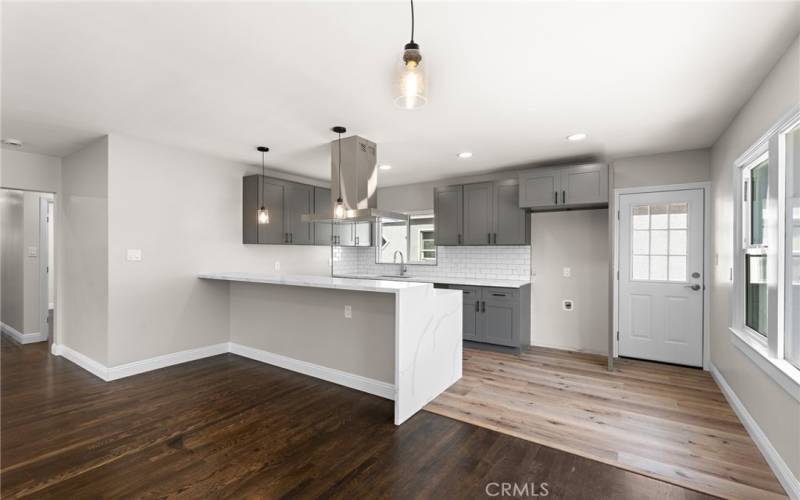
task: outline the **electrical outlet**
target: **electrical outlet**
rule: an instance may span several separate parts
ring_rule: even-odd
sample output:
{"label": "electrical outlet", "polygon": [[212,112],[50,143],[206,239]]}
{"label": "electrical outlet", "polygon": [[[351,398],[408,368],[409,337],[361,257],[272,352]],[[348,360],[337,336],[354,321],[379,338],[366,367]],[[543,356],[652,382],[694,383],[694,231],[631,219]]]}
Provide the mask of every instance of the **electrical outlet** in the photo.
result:
{"label": "electrical outlet", "polygon": [[275,272],[280,270],[280,261],[276,261],[274,265]]}
{"label": "electrical outlet", "polygon": [[563,270],[563,276],[566,277],[571,277],[571,268],[569,267],[564,267]]}
{"label": "electrical outlet", "polygon": [[345,305],[344,308],[344,317],[348,319],[352,318],[352,309],[350,305]]}
{"label": "electrical outlet", "polygon": [[135,262],[142,261],[142,250],[140,249],[128,249],[127,252],[127,256],[126,254],[127,261]]}
{"label": "electrical outlet", "polygon": [[565,311],[573,311],[574,309],[574,304],[572,300],[567,299],[562,301],[562,309]]}

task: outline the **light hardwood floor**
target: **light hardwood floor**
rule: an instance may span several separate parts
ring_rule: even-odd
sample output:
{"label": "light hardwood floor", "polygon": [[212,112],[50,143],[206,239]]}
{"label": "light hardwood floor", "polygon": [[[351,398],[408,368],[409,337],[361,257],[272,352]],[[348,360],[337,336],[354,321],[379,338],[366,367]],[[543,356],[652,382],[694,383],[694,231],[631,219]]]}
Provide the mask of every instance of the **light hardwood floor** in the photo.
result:
{"label": "light hardwood floor", "polygon": [[615,372],[606,371],[606,357],[536,347],[519,356],[465,348],[462,380],[425,407],[428,411],[573,453],[682,486],[721,497],[742,499],[785,498],[785,493],[710,375],[702,370],[631,360],[621,360]]}

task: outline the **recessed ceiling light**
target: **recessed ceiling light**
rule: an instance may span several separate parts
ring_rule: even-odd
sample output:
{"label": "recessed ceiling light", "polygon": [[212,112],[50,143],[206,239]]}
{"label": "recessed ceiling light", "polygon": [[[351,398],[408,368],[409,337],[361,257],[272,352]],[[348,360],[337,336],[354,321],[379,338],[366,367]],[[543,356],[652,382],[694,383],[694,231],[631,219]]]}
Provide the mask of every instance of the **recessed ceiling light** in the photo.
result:
{"label": "recessed ceiling light", "polygon": [[16,147],[22,147],[23,144],[21,140],[11,138],[7,138],[2,141],[4,145],[6,145]]}
{"label": "recessed ceiling light", "polygon": [[465,158],[470,158],[474,155],[473,154],[472,152],[465,151],[467,152],[462,152],[457,154],[458,158],[467,159]]}
{"label": "recessed ceiling light", "polygon": [[585,133],[577,133],[567,136],[567,140],[574,142],[581,141],[587,138],[587,134]]}
{"label": "recessed ceiling light", "polygon": [[392,166],[387,164],[383,164],[378,167],[382,170],[391,170],[392,168]]}

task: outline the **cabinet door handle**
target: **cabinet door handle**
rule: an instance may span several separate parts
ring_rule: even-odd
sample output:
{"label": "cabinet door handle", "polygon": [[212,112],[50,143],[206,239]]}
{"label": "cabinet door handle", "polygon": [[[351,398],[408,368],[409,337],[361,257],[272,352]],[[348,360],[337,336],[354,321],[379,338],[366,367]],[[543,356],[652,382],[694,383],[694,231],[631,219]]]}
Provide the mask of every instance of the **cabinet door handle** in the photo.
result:
{"label": "cabinet door handle", "polygon": [[558,204],[558,195],[557,191],[554,191],[554,204]]}
{"label": "cabinet door handle", "polygon": [[504,297],[507,295],[503,293],[492,293],[493,296],[500,297]]}
{"label": "cabinet door handle", "polygon": [[566,199],[565,190],[562,190],[562,203],[564,204],[566,203]]}
{"label": "cabinet door handle", "polygon": [[359,237],[357,236],[355,236],[355,240],[354,242],[357,247],[359,244]]}
{"label": "cabinet door handle", "polygon": [[488,239],[487,243],[490,244],[491,244],[492,240],[491,233],[487,233],[487,241]]}
{"label": "cabinet door handle", "polygon": [[462,235],[459,233],[457,236],[457,241],[458,245],[461,245],[462,243]]}
{"label": "cabinet door handle", "polygon": [[485,313],[485,301],[481,301],[481,312]]}
{"label": "cabinet door handle", "polygon": [[475,306],[475,312],[479,312],[480,306],[480,302],[478,301],[476,301]]}
{"label": "cabinet door handle", "polygon": [[293,233],[289,233],[289,242],[292,243],[293,243]]}
{"label": "cabinet door handle", "polygon": [[494,239],[493,243],[496,244],[497,244],[497,235],[498,234],[494,233]]}

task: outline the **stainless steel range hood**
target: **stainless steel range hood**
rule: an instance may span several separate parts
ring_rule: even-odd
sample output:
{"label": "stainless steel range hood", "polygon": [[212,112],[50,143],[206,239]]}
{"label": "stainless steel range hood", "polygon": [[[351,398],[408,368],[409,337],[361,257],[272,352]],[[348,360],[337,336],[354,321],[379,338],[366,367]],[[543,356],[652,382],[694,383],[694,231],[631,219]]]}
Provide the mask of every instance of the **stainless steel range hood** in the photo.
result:
{"label": "stainless steel range hood", "polygon": [[[306,222],[324,222],[339,223],[389,221],[407,221],[409,216],[401,213],[377,209],[377,193],[378,173],[376,144],[359,136],[352,136],[341,140],[341,183],[339,183],[339,140],[331,142],[331,207],[326,211],[313,214],[304,214],[301,219]],[[336,201],[341,195],[345,209],[345,218],[335,218],[333,214]]]}

